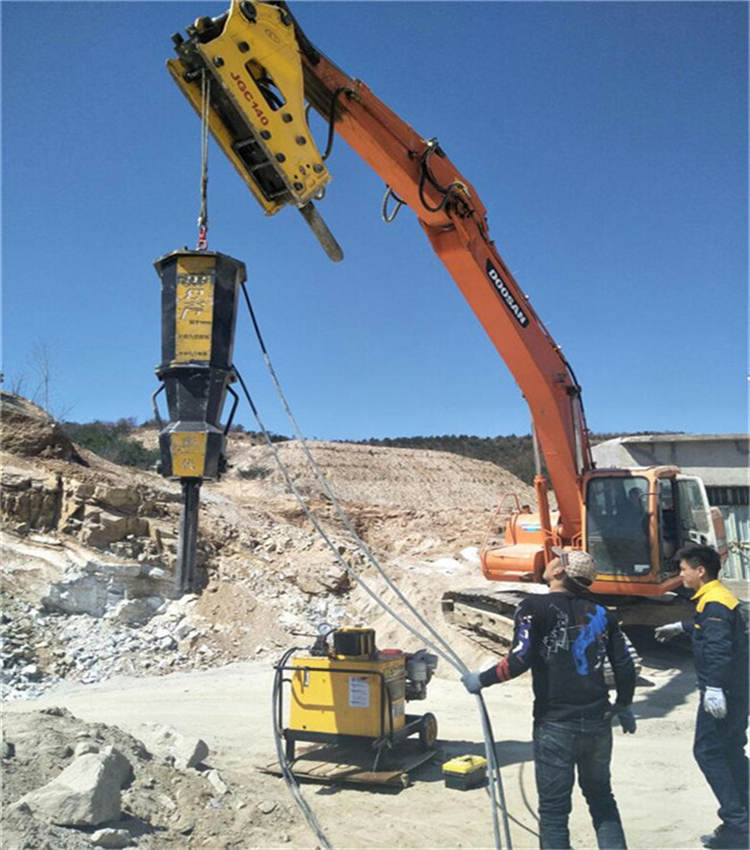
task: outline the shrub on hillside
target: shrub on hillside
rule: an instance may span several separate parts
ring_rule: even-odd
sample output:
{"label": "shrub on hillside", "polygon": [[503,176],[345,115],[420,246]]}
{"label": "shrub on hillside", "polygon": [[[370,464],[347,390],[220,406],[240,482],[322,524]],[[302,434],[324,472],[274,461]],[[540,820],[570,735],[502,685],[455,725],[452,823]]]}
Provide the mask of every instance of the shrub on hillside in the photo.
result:
{"label": "shrub on hillside", "polygon": [[365,440],[360,442],[369,445],[433,450],[451,452],[463,456],[491,462],[506,469],[527,483],[532,484],[534,475],[534,461],[531,435],[518,436],[514,434],[507,436],[489,437],[485,438],[467,435],[446,435],[430,437],[403,437]]}
{"label": "shrub on hillside", "polygon": [[130,435],[135,426],[135,419],[129,418],[113,422],[96,421],[88,423],[65,422],[62,427],[72,442],[114,463],[146,469],[152,468],[161,455],[158,449],[147,449]]}

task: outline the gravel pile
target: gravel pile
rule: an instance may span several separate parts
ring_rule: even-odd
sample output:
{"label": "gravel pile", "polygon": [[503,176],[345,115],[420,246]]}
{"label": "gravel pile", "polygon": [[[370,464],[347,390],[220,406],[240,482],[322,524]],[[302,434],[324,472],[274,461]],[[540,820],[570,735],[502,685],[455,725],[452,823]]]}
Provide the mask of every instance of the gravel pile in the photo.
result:
{"label": "gravel pile", "polygon": [[5,700],[33,698],[39,696],[62,679],[90,684],[121,674],[138,676],[163,674],[183,669],[200,669],[217,663],[220,652],[209,644],[210,623],[193,625],[189,613],[198,597],[187,597],[182,600],[167,603],[147,622],[141,625],[118,622],[114,616],[99,618],[84,614],[66,615],[45,612],[19,600],[13,600],[0,619],[1,649],[0,696]]}
{"label": "gravel pile", "polygon": [[48,674],[40,663],[40,654],[46,653],[54,642],[46,632],[45,625],[46,618],[30,604],[3,595],[0,599],[2,610],[0,617],[0,699],[33,698],[41,694],[57,677]]}

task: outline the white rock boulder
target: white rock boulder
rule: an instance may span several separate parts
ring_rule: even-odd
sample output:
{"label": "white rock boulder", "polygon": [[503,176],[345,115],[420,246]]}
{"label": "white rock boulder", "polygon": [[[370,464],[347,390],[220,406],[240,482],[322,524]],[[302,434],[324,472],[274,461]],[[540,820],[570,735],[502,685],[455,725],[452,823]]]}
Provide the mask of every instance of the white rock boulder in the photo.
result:
{"label": "white rock boulder", "polygon": [[122,829],[105,828],[98,830],[91,834],[90,839],[91,844],[98,847],[109,848],[125,848],[134,843],[133,839],[128,830]]}
{"label": "white rock boulder", "polygon": [[29,793],[20,799],[16,805],[26,804],[35,815],[56,824],[66,826],[95,826],[105,822],[119,819],[121,815],[121,789],[133,774],[131,764],[121,752],[110,746],[97,753],[88,753],[78,757],[56,777],[44,786]]}
{"label": "white rock boulder", "polygon": [[146,725],[139,734],[147,747],[153,754],[179,768],[185,769],[197,766],[208,756],[209,750],[207,744],[201,739],[182,735],[170,727],[157,725]]}

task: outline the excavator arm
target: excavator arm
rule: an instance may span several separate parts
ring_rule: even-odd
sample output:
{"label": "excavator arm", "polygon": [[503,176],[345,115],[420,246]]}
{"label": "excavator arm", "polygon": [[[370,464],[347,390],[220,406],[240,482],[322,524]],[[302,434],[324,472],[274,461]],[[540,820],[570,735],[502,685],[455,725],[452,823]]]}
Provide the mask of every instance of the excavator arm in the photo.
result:
{"label": "excavator arm", "polygon": [[[490,239],[485,208],[471,184],[464,178],[434,139],[425,139],[383,103],[362,81],[350,77],[310,43],[284,4],[233,0],[230,11],[215,19],[200,19],[188,30],[189,40],[174,36],[178,58],[168,61],[170,72],[197,111],[201,112],[201,75],[210,79],[210,129],[268,214],[285,202],[304,210],[328,176],[305,122],[301,129],[298,104],[301,95],[386,183],[396,203],[401,202],[413,209],[433,249],[445,265],[518,384],[527,401],[559,510],[559,527],[550,530],[542,509],[542,539],[548,557],[550,541],[580,546],[582,526],[582,475],[593,467],[578,383],[571,369]],[[289,158],[304,137],[304,154],[315,170],[306,172],[309,182],[294,181],[300,167]],[[269,49],[269,43],[288,44],[291,29],[297,42],[300,62],[286,50]],[[269,201],[268,185],[279,184],[278,193]],[[537,493],[545,489],[537,475]],[[271,87],[275,93],[273,101],[266,95]]]}
{"label": "excavator arm", "polygon": [[519,385],[528,404],[560,511],[560,537],[567,542],[580,538],[581,524],[580,475],[592,466],[579,387],[571,368],[504,262],[489,235],[486,210],[473,186],[463,177],[435,140],[426,140],[384,104],[363,82],[352,78],[301,38],[306,98],[322,116],[333,123],[334,130],[379,175],[394,195],[414,211],[434,250],[451,275]]}

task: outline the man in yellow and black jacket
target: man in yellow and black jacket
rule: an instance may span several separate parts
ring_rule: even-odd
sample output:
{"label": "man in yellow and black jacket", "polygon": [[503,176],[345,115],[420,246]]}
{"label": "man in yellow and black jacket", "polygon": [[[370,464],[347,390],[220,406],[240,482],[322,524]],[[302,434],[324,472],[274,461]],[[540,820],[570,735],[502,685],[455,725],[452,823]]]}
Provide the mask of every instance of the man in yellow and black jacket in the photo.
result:
{"label": "man in yellow and black jacket", "polygon": [[692,598],[696,603],[694,620],[669,624],[655,629],[656,640],[664,641],[683,633],[690,634],[700,695],[693,752],[699,766],[720,804],[718,812],[721,822],[713,834],[702,837],[705,846],[714,850],[749,847],[748,836],[748,760],[744,752],[748,719],[748,629],[741,605],[734,596],[718,579],[721,563],[718,553],[709,546],[690,545],[678,551],[681,579],[685,587],[694,591]]}

